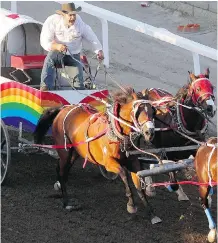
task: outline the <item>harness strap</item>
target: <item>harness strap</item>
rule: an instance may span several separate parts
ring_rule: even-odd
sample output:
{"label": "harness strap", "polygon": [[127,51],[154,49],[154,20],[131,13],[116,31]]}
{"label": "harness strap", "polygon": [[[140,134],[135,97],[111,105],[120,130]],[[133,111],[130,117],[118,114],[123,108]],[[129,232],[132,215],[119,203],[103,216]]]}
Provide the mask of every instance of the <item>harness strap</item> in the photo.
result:
{"label": "harness strap", "polygon": [[212,188],[213,187],[212,182],[212,177],[210,169],[210,164],[212,156],[216,148],[216,146],[214,146],[209,156],[208,161],[208,170],[209,184]]}
{"label": "harness strap", "polygon": [[66,151],[67,149],[67,145],[66,141],[67,143],[67,138],[65,128],[65,122],[69,114],[74,110],[82,106],[82,104],[80,104],[76,106],[69,111],[68,112],[65,117],[63,121],[63,125],[64,137],[64,147]]}
{"label": "harness strap", "polygon": [[78,146],[86,143],[97,139],[101,137],[106,134],[106,133],[108,129],[107,128],[100,133],[94,137],[91,137],[87,140],[89,141],[82,141],[70,144],[62,145],[47,145],[35,144],[31,144],[31,147],[38,147],[50,149],[62,149],[76,147]]}
{"label": "harness strap", "polygon": [[100,116],[102,114],[98,113],[94,113],[89,119],[89,121],[85,132],[85,136],[87,145],[87,152],[84,163],[83,162],[83,167],[84,169],[86,165],[88,160],[88,152],[92,157],[93,161],[94,160],[93,156],[92,156],[89,151],[89,142],[93,141],[96,138],[94,137],[90,137],[88,136],[88,132],[90,125],[94,123]]}

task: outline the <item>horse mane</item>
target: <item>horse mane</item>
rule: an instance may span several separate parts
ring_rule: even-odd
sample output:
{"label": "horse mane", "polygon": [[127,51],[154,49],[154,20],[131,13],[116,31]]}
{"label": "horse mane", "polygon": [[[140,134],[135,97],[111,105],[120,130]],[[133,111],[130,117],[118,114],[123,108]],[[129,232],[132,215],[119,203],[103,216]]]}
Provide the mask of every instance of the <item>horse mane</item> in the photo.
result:
{"label": "horse mane", "polygon": [[207,141],[207,143],[216,144],[218,140],[217,137],[210,137]]}
{"label": "horse mane", "polygon": [[134,89],[131,87],[126,87],[125,90],[125,92],[121,90],[115,90],[110,92],[110,96],[114,104],[115,103],[120,103],[118,104],[122,105],[126,104],[130,102],[134,99],[132,95],[134,92],[139,98],[139,94],[135,93]]}
{"label": "horse mane", "polygon": [[190,77],[190,81],[178,90],[178,91],[175,96],[176,100],[179,100],[183,98],[187,98],[186,97],[188,93],[188,90],[190,86],[194,79],[194,78],[198,79],[199,78],[209,78],[209,69],[207,69],[208,74],[200,74],[196,76],[193,73],[189,72]]}
{"label": "horse mane", "polygon": [[178,100],[179,100],[186,97],[188,93],[189,85],[191,84],[186,85],[188,84],[185,85],[179,89],[175,96],[175,99]]}

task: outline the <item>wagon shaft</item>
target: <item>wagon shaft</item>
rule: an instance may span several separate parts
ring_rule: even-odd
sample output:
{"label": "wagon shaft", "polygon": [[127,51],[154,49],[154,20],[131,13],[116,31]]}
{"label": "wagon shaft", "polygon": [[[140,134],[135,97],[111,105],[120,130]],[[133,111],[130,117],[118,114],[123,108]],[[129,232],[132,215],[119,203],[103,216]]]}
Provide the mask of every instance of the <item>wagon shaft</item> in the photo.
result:
{"label": "wagon shaft", "polygon": [[190,166],[193,166],[193,159],[185,159],[177,162],[172,162],[166,163],[162,165],[159,164],[157,165],[152,169],[143,170],[136,173],[140,177],[144,177],[161,174],[169,172],[177,171],[182,170]]}

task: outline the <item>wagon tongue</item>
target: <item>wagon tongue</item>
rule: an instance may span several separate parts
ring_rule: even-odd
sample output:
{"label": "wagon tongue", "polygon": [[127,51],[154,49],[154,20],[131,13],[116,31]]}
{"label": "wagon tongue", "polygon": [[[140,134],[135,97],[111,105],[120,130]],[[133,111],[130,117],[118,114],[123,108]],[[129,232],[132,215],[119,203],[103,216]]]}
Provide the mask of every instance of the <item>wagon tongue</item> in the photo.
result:
{"label": "wagon tongue", "polygon": [[154,165],[154,168],[150,169],[144,170],[137,172],[137,175],[140,177],[144,177],[161,174],[170,172],[182,170],[188,167],[189,166],[193,166],[193,159],[185,159],[183,160],[176,162],[178,163],[171,161],[165,161],[163,162],[167,162],[162,165],[158,164]]}

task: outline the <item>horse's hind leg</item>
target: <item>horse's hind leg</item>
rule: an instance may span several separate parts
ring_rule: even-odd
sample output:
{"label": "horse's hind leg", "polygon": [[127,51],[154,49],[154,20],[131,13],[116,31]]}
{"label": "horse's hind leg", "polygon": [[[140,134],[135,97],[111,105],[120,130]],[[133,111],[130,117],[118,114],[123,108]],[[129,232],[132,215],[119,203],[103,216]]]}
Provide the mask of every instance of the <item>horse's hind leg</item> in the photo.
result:
{"label": "horse's hind leg", "polygon": [[199,188],[201,203],[208,220],[210,231],[208,235],[208,241],[211,242],[215,242],[216,236],[216,225],[213,219],[209,208],[208,201],[208,196],[210,192],[211,189],[209,185],[208,187],[201,186]]}
{"label": "horse's hind leg", "polygon": [[58,180],[60,183],[61,188],[62,192],[63,200],[63,207],[69,210],[76,209],[78,209],[79,205],[73,205],[73,203],[71,199],[70,201],[67,191],[66,186],[67,180],[68,182],[68,177],[70,169],[71,168],[73,163],[77,156],[76,150],[70,149],[69,152],[63,151],[62,153],[61,151],[59,152],[60,160],[59,166],[57,168],[57,172]]}
{"label": "horse's hind leg", "polygon": [[[181,186],[181,185],[176,184],[172,184],[173,185],[169,185],[165,187],[169,190],[168,191],[172,192],[175,191],[178,196],[178,200],[181,201],[189,201],[189,198],[188,197],[183,190]],[[170,181],[172,183],[177,183],[176,177],[175,176],[175,172],[171,172],[169,173]]]}
{"label": "horse's hind leg", "polygon": [[146,191],[142,189],[139,178],[138,177],[135,172],[134,174],[133,171],[131,174],[133,182],[137,190],[137,192],[144,205],[144,206],[149,208],[149,212],[151,219],[151,223],[153,224],[160,223],[162,221],[159,217],[158,218],[155,214],[153,209],[149,203],[146,196],[145,192]]}

